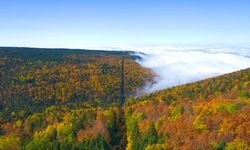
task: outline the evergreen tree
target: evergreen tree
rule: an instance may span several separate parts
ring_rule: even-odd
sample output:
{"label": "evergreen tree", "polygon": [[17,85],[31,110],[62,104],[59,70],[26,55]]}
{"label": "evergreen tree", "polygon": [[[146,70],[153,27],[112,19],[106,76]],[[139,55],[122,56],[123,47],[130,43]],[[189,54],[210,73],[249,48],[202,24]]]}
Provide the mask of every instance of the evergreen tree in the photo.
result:
{"label": "evergreen tree", "polygon": [[147,135],[148,139],[148,144],[156,144],[158,139],[158,135],[156,130],[155,127],[154,123],[152,123],[149,128],[148,131]]}
{"label": "evergreen tree", "polygon": [[140,150],[141,136],[138,125],[137,124],[136,122],[134,126],[132,129],[131,134],[132,146],[132,150]]}
{"label": "evergreen tree", "polygon": [[156,144],[158,140],[158,135],[153,122],[152,124],[151,122],[150,128],[149,126],[148,130],[145,135],[144,135],[140,145],[140,149],[144,149],[148,146],[146,145]]}

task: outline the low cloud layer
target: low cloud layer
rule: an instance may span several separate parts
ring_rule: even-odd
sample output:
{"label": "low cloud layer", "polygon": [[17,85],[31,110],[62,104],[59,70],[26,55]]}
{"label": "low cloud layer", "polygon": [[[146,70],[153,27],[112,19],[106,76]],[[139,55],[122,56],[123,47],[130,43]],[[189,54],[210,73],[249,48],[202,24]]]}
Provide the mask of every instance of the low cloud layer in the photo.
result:
{"label": "low cloud layer", "polygon": [[143,66],[151,69],[158,75],[155,79],[156,83],[152,84],[149,84],[144,87],[144,92],[150,93],[159,90],[183,84],[200,80],[216,76],[246,68],[250,67],[250,48],[160,48],[145,50],[139,50],[145,54],[139,53],[135,54],[143,58],[143,59],[137,61]]}

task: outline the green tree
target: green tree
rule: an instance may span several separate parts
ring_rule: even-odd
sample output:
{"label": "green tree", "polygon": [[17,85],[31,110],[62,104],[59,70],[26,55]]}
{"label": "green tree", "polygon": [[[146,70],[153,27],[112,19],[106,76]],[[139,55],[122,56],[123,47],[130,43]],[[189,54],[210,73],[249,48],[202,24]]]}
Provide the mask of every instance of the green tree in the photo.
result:
{"label": "green tree", "polygon": [[158,139],[158,135],[156,130],[155,127],[154,123],[152,123],[149,128],[148,131],[147,135],[148,137],[148,144],[156,144],[156,143]]}
{"label": "green tree", "polygon": [[141,136],[138,125],[137,124],[136,122],[135,124],[131,131],[131,136],[132,146],[132,150],[140,150]]}
{"label": "green tree", "polygon": [[154,123],[151,123],[146,133],[143,137],[142,142],[140,146],[140,149],[145,149],[147,146],[148,145],[156,144],[158,140],[158,135],[156,130],[155,127]]}

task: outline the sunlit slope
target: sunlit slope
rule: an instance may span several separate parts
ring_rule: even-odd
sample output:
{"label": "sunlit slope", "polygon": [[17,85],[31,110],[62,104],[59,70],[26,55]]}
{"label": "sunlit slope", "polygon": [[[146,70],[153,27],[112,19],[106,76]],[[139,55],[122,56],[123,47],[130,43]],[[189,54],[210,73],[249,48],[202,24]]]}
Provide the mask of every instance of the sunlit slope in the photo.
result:
{"label": "sunlit slope", "polygon": [[138,87],[142,86],[147,82],[151,80],[153,75],[151,71],[142,67],[134,61],[138,57],[130,55],[130,52],[112,51],[71,50],[65,49],[48,49],[26,48],[11,48],[1,47],[0,52],[0,148],[5,150],[26,149],[30,150],[35,149],[113,149],[117,147],[125,148],[126,144],[126,138],[123,114],[122,109],[118,108],[120,101],[121,93],[120,95],[122,69],[121,68],[122,56],[124,59],[124,72],[125,76],[124,80],[125,94],[128,95],[135,94]]}
{"label": "sunlit slope", "polygon": [[0,50],[0,101],[0,122],[6,120],[10,120],[14,118],[24,117],[38,111],[42,111],[47,107],[53,105],[67,105],[71,107],[106,107],[119,104],[120,96],[121,70],[121,56],[123,56],[125,60],[125,90],[127,95],[135,93],[137,88],[144,85],[149,80],[151,80],[152,73],[147,69],[142,67],[137,63],[134,60],[136,56],[131,56],[130,52],[112,51],[75,50],[63,49],[17,48],[2,47]]}
{"label": "sunlit slope", "polygon": [[136,99],[131,99],[127,101],[127,105],[125,108],[128,145],[131,149],[141,149],[145,148],[152,149],[162,148],[179,149],[245,149],[249,149],[250,135],[250,69],[246,69],[218,77],[197,82],[164,90]]}

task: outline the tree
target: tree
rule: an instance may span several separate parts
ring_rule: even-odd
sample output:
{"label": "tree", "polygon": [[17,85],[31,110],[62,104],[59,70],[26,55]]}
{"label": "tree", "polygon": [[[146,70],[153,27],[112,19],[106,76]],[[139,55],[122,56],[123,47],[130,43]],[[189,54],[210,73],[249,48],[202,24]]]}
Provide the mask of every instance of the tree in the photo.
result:
{"label": "tree", "polygon": [[149,127],[147,135],[148,139],[148,144],[156,144],[158,139],[158,135],[156,130],[155,127],[154,123],[151,123],[150,127]]}
{"label": "tree", "polygon": [[136,122],[134,126],[132,129],[131,133],[130,133],[132,145],[131,143],[131,149],[134,150],[140,150],[141,136],[138,125]]}
{"label": "tree", "polygon": [[151,123],[146,133],[143,137],[142,141],[140,145],[140,149],[145,149],[147,146],[148,145],[156,144],[158,140],[158,135],[154,125],[154,123]]}

